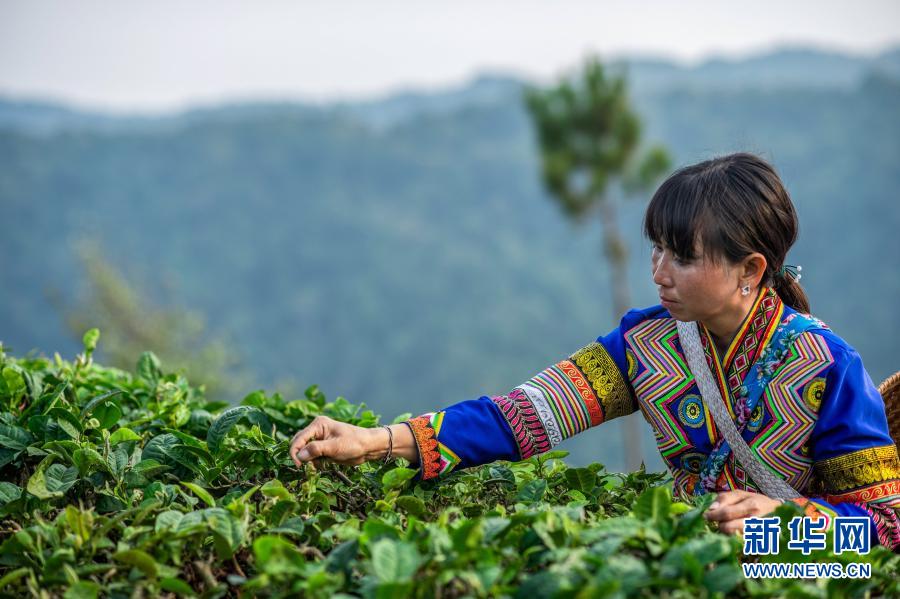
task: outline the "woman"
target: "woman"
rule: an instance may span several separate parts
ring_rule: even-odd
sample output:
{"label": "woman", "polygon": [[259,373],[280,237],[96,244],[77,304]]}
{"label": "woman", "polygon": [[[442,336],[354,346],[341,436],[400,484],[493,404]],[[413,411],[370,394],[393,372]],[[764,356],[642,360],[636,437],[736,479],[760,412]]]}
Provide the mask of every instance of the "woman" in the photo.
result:
{"label": "woman", "polygon": [[805,316],[809,307],[796,267],[785,265],[785,258],[797,235],[797,216],[788,194],[773,168],[757,156],[741,152],[682,168],[666,180],[653,196],[644,219],[644,233],[653,243],[651,266],[661,305],[627,312],[617,328],[502,395],[469,400],[380,429],[364,429],[321,417],[296,434],[289,451],[296,464],[321,457],[347,465],[398,455],[419,466],[421,479],[433,479],[454,470],[498,460],[518,460],[547,451],[563,440],[608,420],[640,410],[653,428],[660,453],[674,477],[674,487],[679,497],[713,492],[719,495],[706,514],[727,534],[743,530],[743,518],[771,513],[780,502],[761,493],[718,429],[686,361],[676,322],[696,322],[703,352],[725,404],[738,432],[767,468],[798,492],[795,500],[812,516],[868,516],[873,540],[900,552],[900,462],[888,429],[883,402],[855,350],[818,320]]}

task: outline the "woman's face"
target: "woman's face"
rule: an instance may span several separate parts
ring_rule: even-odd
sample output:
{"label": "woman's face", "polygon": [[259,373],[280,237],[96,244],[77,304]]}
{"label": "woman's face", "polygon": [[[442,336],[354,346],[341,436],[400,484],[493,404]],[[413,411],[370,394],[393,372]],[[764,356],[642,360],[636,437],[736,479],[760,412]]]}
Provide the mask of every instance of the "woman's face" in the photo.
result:
{"label": "woman's face", "polygon": [[712,260],[701,251],[696,252],[697,258],[688,260],[675,256],[669,248],[654,243],[651,255],[652,279],[657,286],[662,306],[668,310],[673,318],[682,321],[700,321],[706,323],[712,322],[724,314],[730,313],[741,304],[739,269],[735,268],[725,260],[720,262]]}

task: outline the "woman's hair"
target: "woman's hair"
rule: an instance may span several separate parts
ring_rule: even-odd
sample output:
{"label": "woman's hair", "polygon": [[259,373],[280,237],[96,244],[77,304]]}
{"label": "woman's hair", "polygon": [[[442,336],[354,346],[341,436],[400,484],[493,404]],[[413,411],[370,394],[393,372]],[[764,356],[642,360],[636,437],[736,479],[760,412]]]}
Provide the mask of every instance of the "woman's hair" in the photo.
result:
{"label": "woman's hair", "polygon": [[809,313],[808,298],[799,283],[786,274],[779,274],[788,251],[798,236],[798,221],[796,212],[788,193],[773,167],[763,159],[750,153],[733,153],[681,168],[665,180],[653,195],[645,214],[644,233],[650,240],[670,248],[676,255],[686,259],[697,258],[696,252],[702,243],[703,253],[715,260],[725,259],[733,264],[756,251],[766,257],[767,267],[761,283],[773,287],[783,302],[801,312]]}

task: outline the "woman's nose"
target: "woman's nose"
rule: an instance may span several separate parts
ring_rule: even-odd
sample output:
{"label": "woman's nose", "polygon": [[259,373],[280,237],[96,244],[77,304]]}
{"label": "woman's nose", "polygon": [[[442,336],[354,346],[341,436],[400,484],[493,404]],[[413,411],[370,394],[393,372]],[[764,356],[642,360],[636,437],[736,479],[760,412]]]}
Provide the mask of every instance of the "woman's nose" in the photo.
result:
{"label": "woman's nose", "polygon": [[652,279],[654,283],[659,286],[670,286],[671,280],[668,273],[667,262],[668,262],[663,251],[663,255],[658,256],[654,262],[652,262]]}

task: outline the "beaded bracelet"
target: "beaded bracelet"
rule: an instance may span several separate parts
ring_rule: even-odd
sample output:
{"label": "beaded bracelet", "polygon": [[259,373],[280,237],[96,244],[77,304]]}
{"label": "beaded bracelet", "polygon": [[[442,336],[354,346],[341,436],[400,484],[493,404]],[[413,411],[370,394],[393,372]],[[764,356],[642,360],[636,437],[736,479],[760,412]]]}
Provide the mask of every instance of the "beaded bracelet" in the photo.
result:
{"label": "beaded bracelet", "polygon": [[389,446],[388,451],[381,465],[386,465],[390,459],[392,455],[393,445],[393,435],[392,431],[389,426],[385,425],[380,425],[388,431],[389,437]]}

